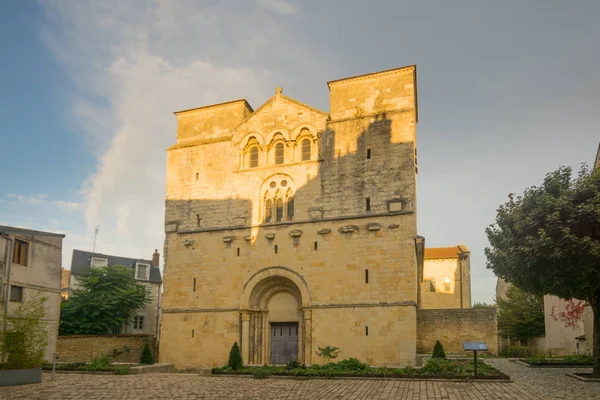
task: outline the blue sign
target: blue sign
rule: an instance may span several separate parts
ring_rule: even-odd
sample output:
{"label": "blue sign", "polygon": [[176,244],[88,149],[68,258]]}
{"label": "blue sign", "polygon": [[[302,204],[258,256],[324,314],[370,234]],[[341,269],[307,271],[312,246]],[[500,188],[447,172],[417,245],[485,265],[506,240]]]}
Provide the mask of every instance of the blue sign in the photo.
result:
{"label": "blue sign", "polygon": [[463,342],[463,347],[465,351],[487,351],[488,349],[487,345],[483,342]]}

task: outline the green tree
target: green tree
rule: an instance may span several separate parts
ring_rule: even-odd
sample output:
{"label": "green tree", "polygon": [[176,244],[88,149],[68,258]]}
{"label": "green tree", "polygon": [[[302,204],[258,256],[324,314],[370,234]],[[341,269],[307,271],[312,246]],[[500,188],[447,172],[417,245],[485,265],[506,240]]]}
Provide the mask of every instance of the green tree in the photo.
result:
{"label": "green tree", "polygon": [[506,298],[500,298],[497,300],[498,306],[498,329],[500,336],[507,338],[520,340],[522,343],[533,337],[545,335],[544,309],[543,296],[529,293],[520,289],[513,285],[509,285],[506,294]]}
{"label": "green tree", "polygon": [[0,338],[2,353],[2,359],[8,354],[6,361],[3,365],[0,359],[0,368],[11,369],[27,369],[40,367],[44,358],[44,354],[47,344],[48,332],[46,328],[46,324],[43,319],[46,311],[45,303],[48,299],[45,297],[38,297],[21,302],[7,317],[7,331],[2,334]]}
{"label": "green tree", "polygon": [[232,347],[230,351],[228,365],[231,369],[236,370],[238,370],[243,366],[243,362],[238,344],[235,342]]}
{"label": "green tree", "polygon": [[152,352],[148,343],[146,343],[144,347],[141,355],[140,364],[146,364],[150,365],[155,363],[154,357]]}
{"label": "green tree", "polygon": [[593,351],[594,376],[600,376],[600,169],[591,172],[584,164],[577,177],[573,178],[571,168],[562,167],[546,176],[542,184],[526,189],[523,195],[515,198],[511,193],[508,201],[497,210],[496,222],[486,229],[490,247],[485,249],[487,265],[497,276],[525,291],[540,295],[551,294],[564,299],[575,298],[588,301],[593,311],[594,318]]}
{"label": "green tree", "polygon": [[438,340],[437,339],[433,349],[432,358],[446,358],[444,350],[442,345],[440,341]]}
{"label": "green tree", "polygon": [[337,347],[326,345],[328,346],[322,347],[318,346],[318,351],[316,351],[316,354],[322,358],[324,364],[326,363],[324,362],[329,362],[333,359],[337,358],[340,349]]}
{"label": "green tree", "polygon": [[472,308],[477,309],[481,309],[496,308],[496,305],[494,304],[490,304],[483,302],[475,302],[472,307]]}
{"label": "green tree", "polygon": [[80,278],[82,289],[74,290],[72,296],[61,304],[61,315],[59,333],[63,335],[88,334],[108,334],[114,329],[118,329],[125,323],[131,322],[135,314],[135,310],[142,307],[150,301],[150,294],[146,287],[135,282],[133,269],[122,266],[111,266],[100,268],[91,268],[89,275]]}

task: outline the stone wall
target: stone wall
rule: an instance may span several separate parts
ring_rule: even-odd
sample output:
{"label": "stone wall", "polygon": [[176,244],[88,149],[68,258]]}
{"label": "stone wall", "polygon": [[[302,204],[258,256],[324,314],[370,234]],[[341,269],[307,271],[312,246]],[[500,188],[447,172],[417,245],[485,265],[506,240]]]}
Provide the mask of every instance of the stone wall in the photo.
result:
{"label": "stone wall", "polygon": [[432,352],[436,340],[440,340],[447,354],[463,354],[463,342],[470,341],[485,342],[490,352],[494,354],[498,353],[498,338],[496,308],[487,309],[457,309],[417,310],[417,352],[425,354]]}
{"label": "stone wall", "polygon": [[59,336],[56,345],[57,362],[88,362],[97,357],[104,355],[109,355],[113,361],[120,362],[124,362],[139,363],[142,351],[147,342],[153,350],[154,346],[154,338],[152,335],[136,334],[125,334],[123,335],[85,335]]}

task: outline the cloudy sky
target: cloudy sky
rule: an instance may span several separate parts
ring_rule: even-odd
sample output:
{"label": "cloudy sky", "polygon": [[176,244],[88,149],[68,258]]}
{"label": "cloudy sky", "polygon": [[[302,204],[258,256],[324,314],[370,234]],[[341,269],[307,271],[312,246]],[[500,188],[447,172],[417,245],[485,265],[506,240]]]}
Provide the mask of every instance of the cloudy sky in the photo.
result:
{"label": "cloudy sky", "polygon": [[418,228],[429,246],[467,245],[472,251],[473,300],[492,302],[496,278],[485,267],[486,226],[494,221],[495,209],[512,193],[541,182],[544,174],[562,165],[577,166],[593,160],[600,140],[600,30],[598,1],[471,1],[241,0],[237,1],[133,0],[125,1],[31,0],[0,3],[0,45],[3,55],[0,65],[0,161],[0,223],[65,233],[64,264],[68,268],[73,248],[92,250],[94,227],[100,226],[96,251],[134,257],[148,257],[163,244],[166,148],[176,141],[176,121],[172,111],[245,97],[256,109],[281,84],[286,95],[327,111],[329,80],[417,63],[420,124],[417,128],[419,164],[418,191]]}

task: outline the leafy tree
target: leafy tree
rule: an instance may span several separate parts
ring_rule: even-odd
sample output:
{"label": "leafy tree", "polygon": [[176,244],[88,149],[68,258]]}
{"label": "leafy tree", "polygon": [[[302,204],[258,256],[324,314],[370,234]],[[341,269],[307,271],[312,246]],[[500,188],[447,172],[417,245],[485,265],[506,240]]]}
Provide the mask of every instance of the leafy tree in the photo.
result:
{"label": "leafy tree", "polygon": [[148,343],[146,343],[143,349],[141,356],[140,363],[143,364],[154,364],[155,362],[153,354]]}
{"label": "leafy tree", "polygon": [[327,345],[329,346],[322,347],[318,346],[318,351],[316,351],[316,354],[322,358],[323,362],[324,364],[326,360],[328,362],[329,362],[333,359],[337,358],[340,349],[337,347],[331,346]]}
{"label": "leafy tree", "polygon": [[513,285],[509,285],[506,294],[506,298],[500,298],[497,300],[498,306],[498,328],[500,336],[507,338],[520,340],[521,342],[525,342],[530,338],[545,335],[544,309],[543,296],[526,292]]}
{"label": "leafy tree", "polygon": [[46,324],[43,319],[46,311],[45,304],[47,297],[38,297],[21,302],[7,317],[7,330],[0,338],[2,350],[2,359],[8,352],[8,357],[3,366],[0,361],[0,368],[11,369],[27,369],[40,367],[44,359],[44,354],[47,344],[48,333],[46,328]]}
{"label": "leafy tree", "polygon": [[445,359],[446,358],[444,350],[442,345],[440,341],[438,340],[437,339],[433,349],[432,358],[441,358]]}
{"label": "leafy tree", "polygon": [[135,282],[133,269],[122,266],[110,266],[101,268],[91,268],[89,275],[80,278],[82,289],[74,290],[72,296],[61,304],[61,316],[59,332],[62,335],[91,334],[108,334],[114,329],[119,329],[122,325],[131,321],[135,314],[135,310],[142,307],[150,301],[150,296],[146,287]]}
{"label": "leafy tree", "polygon": [[546,176],[542,184],[526,189],[523,195],[515,198],[511,193],[508,201],[497,210],[496,223],[486,229],[490,245],[485,251],[487,258],[487,267],[499,277],[526,291],[540,295],[551,294],[564,299],[579,299],[589,302],[594,314],[593,355],[594,375],[600,376],[600,169],[591,172],[584,164],[576,177],[572,179],[572,170],[567,167],[562,167]]}
{"label": "leafy tree", "polygon": [[496,308],[496,305],[494,304],[490,304],[483,302],[475,302],[472,307],[472,308],[477,309],[483,309],[492,308]]}
{"label": "leafy tree", "polygon": [[231,369],[235,370],[239,370],[243,365],[243,361],[241,355],[239,347],[236,341],[233,345],[230,351],[228,365]]}

